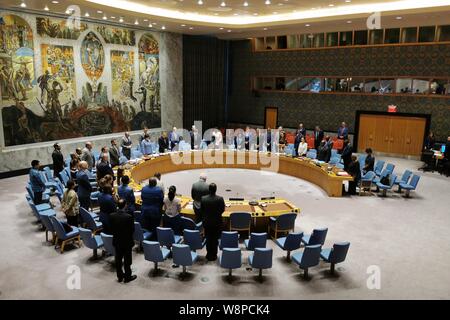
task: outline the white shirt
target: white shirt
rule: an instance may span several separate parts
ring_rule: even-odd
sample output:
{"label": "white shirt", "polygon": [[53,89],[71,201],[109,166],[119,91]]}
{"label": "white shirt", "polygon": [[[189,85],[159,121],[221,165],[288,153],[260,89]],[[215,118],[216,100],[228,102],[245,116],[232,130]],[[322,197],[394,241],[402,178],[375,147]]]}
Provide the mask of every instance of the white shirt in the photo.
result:
{"label": "white shirt", "polygon": [[306,154],[308,149],[308,146],[306,142],[303,143],[301,142],[298,147],[298,152],[299,156],[302,156]]}

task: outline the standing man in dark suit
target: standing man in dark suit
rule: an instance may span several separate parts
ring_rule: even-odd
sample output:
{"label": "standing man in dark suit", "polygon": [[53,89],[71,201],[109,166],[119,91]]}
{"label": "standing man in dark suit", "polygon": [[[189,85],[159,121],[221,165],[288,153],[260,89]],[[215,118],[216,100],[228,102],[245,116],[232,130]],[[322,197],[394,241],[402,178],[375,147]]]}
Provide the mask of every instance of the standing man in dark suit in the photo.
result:
{"label": "standing man in dark suit", "polygon": [[108,162],[108,155],[107,153],[103,153],[100,157],[100,161],[97,165],[96,169],[97,169],[96,173],[97,175],[97,179],[98,181],[104,177],[109,174],[110,175],[114,177],[114,173],[113,170]]}
{"label": "standing man in dark suit", "polygon": [[158,141],[159,149],[159,153],[163,153],[168,151],[169,149],[169,140],[166,132],[162,132],[162,134],[159,138]]}
{"label": "standing man in dark suit", "polygon": [[319,147],[322,140],[323,140],[324,134],[323,130],[318,126],[316,126],[314,130],[314,142],[315,148],[317,151]]}
{"label": "standing man in dark suit", "polygon": [[124,136],[121,141],[122,152],[125,157],[129,160],[130,160],[131,156],[132,141],[128,132],[125,132]]}
{"label": "standing man in dark suit", "polygon": [[203,218],[203,223],[206,239],[206,244],[207,252],[206,257],[208,261],[215,261],[217,258],[217,254],[218,240],[221,234],[223,221],[222,220],[222,215],[225,209],[225,203],[223,197],[216,195],[217,187],[215,183],[211,183],[209,186],[209,195],[203,196],[201,200],[201,214]]}
{"label": "standing man in dark suit", "polygon": [[87,142],[85,145],[85,147],[82,151],[81,160],[86,162],[88,165],[88,169],[91,171],[95,164],[95,159],[94,155],[92,151],[92,144],[91,142]]}
{"label": "standing man in dark suit", "polygon": [[294,142],[294,148],[295,156],[298,156],[298,147],[301,141],[302,136],[303,137],[300,130],[297,130],[297,131]]}
{"label": "standing man in dark suit", "polygon": [[342,122],[340,127],[338,129],[338,134],[337,132],[338,138],[339,139],[345,140],[348,139],[348,128],[345,122]]}
{"label": "standing man in dark suit", "polygon": [[361,178],[361,173],[359,161],[355,155],[352,155],[350,164],[349,164],[347,172],[353,177],[353,181],[349,181],[348,193],[351,195],[355,195],[356,193],[356,188]]}
{"label": "standing man in dark suit", "polygon": [[119,164],[120,152],[115,139],[112,139],[111,142],[111,146],[109,150],[109,157],[110,163],[112,168],[118,166]]}
{"label": "standing man in dark suit", "polygon": [[347,171],[348,169],[348,167],[352,160],[352,147],[348,140],[344,140],[344,147],[342,152],[341,157],[343,161],[344,166],[344,170]]}
{"label": "standing man in dark suit", "polygon": [[296,134],[300,134],[299,133],[306,139],[306,129],[304,127],[303,123],[300,123],[297,130]]}
{"label": "standing man in dark suit", "polygon": [[327,154],[325,162],[329,162],[331,158],[333,146],[333,142],[331,138],[329,137],[331,136],[326,136],[326,143],[328,147],[327,152]]}
{"label": "standing man in dark suit", "polygon": [[373,153],[373,152],[371,148],[365,148],[367,149],[365,151],[367,155],[365,159],[365,164],[363,169],[363,173],[365,174],[370,171],[374,171],[375,156],[374,158]]}
{"label": "standing man in dark suit", "polygon": [[[127,283],[136,279],[137,275],[132,275],[131,267],[132,261],[132,249],[134,245],[134,241],[133,237],[134,231],[134,220],[132,215],[128,214],[125,210],[125,201],[121,198],[118,203],[118,211],[111,214],[110,220],[113,238],[113,244],[115,248],[115,262],[118,281]],[[122,269],[122,260],[125,271],[124,273]]]}
{"label": "standing man in dark suit", "polygon": [[142,204],[141,208],[142,216],[142,224],[144,228],[156,235],[156,228],[160,225],[162,214],[162,209],[164,197],[163,193],[160,187],[157,186],[157,179],[153,177],[149,179],[149,184],[142,189],[141,194]]}
{"label": "standing man in dark suit", "polygon": [[62,154],[60,145],[56,142],[54,145],[54,150],[52,154],[53,165],[54,177],[58,177],[62,182],[61,176],[60,178],[60,173],[64,168],[65,165],[64,160],[63,154]]}
{"label": "standing man in dark suit", "polygon": [[206,184],[207,177],[205,173],[201,173],[198,181],[193,184],[191,190],[191,196],[193,200],[193,207],[195,214],[196,221],[197,223],[201,221],[202,221],[201,210],[201,203],[202,197],[209,194],[209,187],[207,183]]}
{"label": "standing man in dark suit", "polygon": [[191,149],[193,150],[197,150],[200,148],[201,138],[199,134],[198,129],[193,124],[192,129],[190,132],[191,145]]}
{"label": "standing man in dark suit", "polygon": [[88,163],[85,161],[81,161],[79,164],[79,169],[76,175],[76,182],[78,186],[77,193],[80,205],[83,209],[89,210],[90,204],[90,198],[92,187],[89,180],[88,169]]}

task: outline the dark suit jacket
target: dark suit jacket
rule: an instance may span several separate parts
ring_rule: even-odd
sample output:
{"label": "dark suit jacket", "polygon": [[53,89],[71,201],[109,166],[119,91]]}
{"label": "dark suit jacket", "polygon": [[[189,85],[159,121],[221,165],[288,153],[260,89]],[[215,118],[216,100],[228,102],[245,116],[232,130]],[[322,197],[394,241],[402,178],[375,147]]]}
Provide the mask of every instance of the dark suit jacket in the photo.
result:
{"label": "dark suit jacket", "polygon": [[214,196],[210,195],[202,196],[201,203],[201,214],[203,221],[203,226],[206,228],[221,228],[222,224],[222,214],[225,209],[225,203],[223,197],[215,195]]}
{"label": "dark suit jacket", "polygon": [[159,153],[164,153],[165,148],[166,149],[168,150],[169,148],[169,139],[167,138],[163,138],[162,136],[158,138],[159,149]]}
{"label": "dark suit jacket", "polygon": [[347,170],[348,167],[351,162],[352,150],[352,148],[350,144],[348,144],[343,150],[341,155],[344,165],[344,170]]}
{"label": "dark suit jacket", "polygon": [[88,174],[86,172],[79,170],[76,174],[76,181],[78,186],[77,193],[79,198],[82,197],[90,197],[91,191],[92,191],[92,187],[90,183]]}
{"label": "dark suit jacket", "polygon": [[321,141],[323,140],[324,134],[323,130],[318,130],[320,131],[314,131],[315,146],[316,150],[317,150],[319,146]]}
{"label": "dark suit jacket", "polygon": [[[348,127],[339,127],[338,130],[338,138],[341,139],[348,139]],[[344,138],[341,138],[342,137]]]}
{"label": "dark suit jacket", "polygon": [[97,166],[97,179],[99,180],[108,174],[109,174],[114,177],[114,173],[113,170],[108,163],[101,161]]}
{"label": "dark suit jacket", "polygon": [[142,205],[141,207],[143,216],[156,216],[161,215],[161,211],[163,203],[164,197],[162,190],[158,186],[152,187],[148,185],[143,188],[142,189],[141,193]]}
{"label": "dark suit jacket", "polygon": [[370,171],[374,171],[374,166],[375,160],[374,156],[367,156],[365,160],[365,164],[364,171],[366,172]]}
{"label": "dark suit jacket", "polygon": [[62,171],[63,170],[65,165],[63,156],[61,152],[56,150],[54,150],[52,154],[53,166],[54,173],[56,174]]}
{"label": "dark suit jacket", "polygon": [[119,158],[120,156],[118,148],[111,147],[109,150],[109,157],[111,165],[111,167],[114,167],[119,165]]}
{"label": "dark suit jacket", "polygon": [[191,149],[195,149],[195,146],[200,147],[201,140],[200,138],[200,134],[197,132],[196,136],[193,131],[190,131],[191,145]]}
{"label": "dark suit jacket", "polygon": [[98,195],[98,200],[100,208],[99,219],[103,226],[103,232],[107,233],[107,234],[111,233],[111,228],[110,215],[117,210],[116,204],[112,195],[106,194],[100,192],[99,197]]}
{"label": "dark suit jacket", "polygon": [[127,211],[131,213],[135,211],[135,197],[133,189],[126,185],[122,185],[118,187],[118,193],[119,197],[125,200],[127,204]]}
{"label": "dark suit jacket", "polygon": [[113,245],[118,248],[125,249],[131,249],[134,245],[134,241],[133,237],[134,231],[134,217],[122,210],[112,213],[110,216],[111,232],[113,236]]}
{"label": "dark suit jacket", "polygon": [[347,172],[354,178],[354,182],[357,183],[358,183],[361,178],[361,173],[359,161],[355,160],[357,161],[352,162],[349,164]]}
{"label": "dark suit jacket", "polygon": [[194,207],[198,209],[200,208],[201,204],[202,197],[209,194],[209,185],[205,182],[201,180],[199,180],[192,185],[191,194],[192,199],[194,200]]}

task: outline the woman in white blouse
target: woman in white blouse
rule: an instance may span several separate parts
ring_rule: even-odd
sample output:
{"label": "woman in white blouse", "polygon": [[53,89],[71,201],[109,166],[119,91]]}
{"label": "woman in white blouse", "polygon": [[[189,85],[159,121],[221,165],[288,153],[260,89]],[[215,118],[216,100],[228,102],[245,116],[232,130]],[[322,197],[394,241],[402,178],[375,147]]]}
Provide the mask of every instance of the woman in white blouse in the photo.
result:
{"label": "woman in white blouse", "polygon": [[298,147],[298,155],[301,156],[306,156],[307,150],[308,150],[308,146],[306,142],[304,136],[303,138],[302,136],[301,141]]}
{"label": "woman in white blouse", "polygon": [[179,198],[176,198],[176,186],[170,186],[168,194],[164,199],[163,206],[164,213],[165,213],[163,221],[165,227],[172,228],[175,234],[181,234],[182,224],[180,212],[181,210],[181,202]]}

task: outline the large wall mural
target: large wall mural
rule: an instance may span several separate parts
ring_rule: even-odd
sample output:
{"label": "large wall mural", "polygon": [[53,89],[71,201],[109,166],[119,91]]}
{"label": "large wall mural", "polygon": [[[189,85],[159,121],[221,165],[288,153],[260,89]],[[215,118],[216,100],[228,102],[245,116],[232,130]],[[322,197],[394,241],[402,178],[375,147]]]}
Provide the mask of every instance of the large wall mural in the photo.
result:
{"label": "large wall mural", "polygon": [[39,36],[45,37],[66,39],[70,39],[75,40],[79,38],[80,34],[88,28],[87,24],[83,23],[79,23],[79,29],[77,25],[70,27],[66,24],[66,20],[55,20],[48,18],[43,18],[37,17],[36,20],[37,32]]}
{"label": "large wall mural", "polygon": [[[94,24],[81,23],[78,28],[66,25],[64,20],[53,19],[23,15],[27,19],[14,15],[0,13],[0,76],[1,108],[3,123],[4,145],[9,146],[134,130],[139,130],[145,127],[156,128],[161,126],[161,112],[159,72],[159,49],[157,37],[149,33],[142,35],[137,47],[135,31]],[[57,43],[48,41],[52,38],[62,39]],[[36,35],[33,39],[33,28],[36,28]]]}

